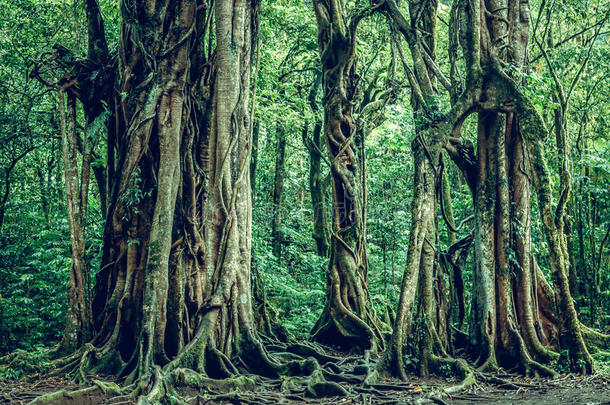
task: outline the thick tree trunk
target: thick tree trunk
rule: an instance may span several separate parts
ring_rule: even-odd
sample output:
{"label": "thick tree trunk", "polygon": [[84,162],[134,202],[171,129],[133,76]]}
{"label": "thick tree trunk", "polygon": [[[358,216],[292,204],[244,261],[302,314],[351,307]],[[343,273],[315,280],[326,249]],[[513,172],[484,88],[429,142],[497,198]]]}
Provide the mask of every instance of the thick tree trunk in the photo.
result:
{"label": "thick tree trunk", "polygon": [[[474,344],[480,352],[479,363],[483,368],[495,368],[499,365],[508,368],[519,367],[524,374],[536,373],[552,374],[551,370],[536,361],[548,363],[557,356],[541,345],[534,323],[534,307],[537,303],[533,294],[535,286],[530,270],[531,250],[529,235],[529,183],[523,177],[526,170],[521,151],[520,135],[514,114],[483,113],[479,114],[479,140],[477,144],[479,152],[479,173],[477,185],[475,217],[478,225],[475,230],[475,240],[476,276],[483,275],[474,279],[473,314],[478,326],[473,329]],[[485,278],[492,282],[484,283]]]}
{"label": "thick tree trunk", "polygon": [[[528,172],[530,168],[524,153],[525,147],[523,139],[518,127],[515,124],[507,134],[507,156],[509,164],[509,187],[511,194],[511,240],[512,251],[514,255],[511,268],[515,275],[515,310],[517,314],[520,327],[528,350],[534,359],[544,364],[547,363],[555,357],[542,343],[549,344],[555,327],[554,323],[543,324],[540,313],[546,297],[540,296],[537,290],[538,276],[537,269],[531,265],[534,261],[531,243],[531,186]],[[509,115],[509,119],[513,119],[513,115]],[[540,282],[546,282],[543,278]]]}
{"label": "thick tree trunk", "polygon": [[497,199],[496,185],[498,181],[497,176],[497,149],[493,143],[500,130],[499,115],[491,113],[488,118],[479,113],[477,149],[478,176],[474,195],[475,229],[474,243],[475,263],[473,274],[473,300],[471,308],[473,324],[471,328],[471,338],[479,350],[479,358],[477,362],[481,365],[488,363],[491,367],[496,367],[496,361],[494,349],[497,325],[495,296],[496,242],[494,227]]}
{"label": "thick tree trunk", "polygon": [[[116,358],[111,363],[119,369],[121,375],[132,371],[134,377],[150,372],[154,364],[166,364],[170,355],[175,355],[188,333],[183,332],[177,342],[171,328],[175,319],[182,319],[182,311],[171,313],[182,306],[169,301],[169,297],[175,299],[175,283],[183,283],[180,272],[172,268],[170,280],[170,254],[177,225],[174,216],[179,187],[189,190],[188,177],[185,186],[180,187],[181,149],[184,141],[189,142],[188,132],[184,137],[183,115],[188,116],[185,93],[187,89],[190,39],[183,40],[195,19],[194,1],[178,2],[169,7],[163,7],[162,2],[148,1],[143,6],[143,15],[125,15],[140,22],[137,26],[124,24],[122,31],[122,91],[128,95],[122,103],[120,113],[127,124],[125,131],[117,137],[119,155],[108,212],[102,269],[98,274],[94,304],[96,332],[94,344]],[[201,248],[194,239],[191,248],[195,255]],[[167,31],[160,30],[164,23],[169,27]],[[125,8],[126,13],[132,12],[129,8]]]}
{"label": "thick tree trunk", "polygon": [[[410,24],[403,16],[396,2],[390,0],[385,2],[386,12],[404,38],[411,52],[412,69],[406,60],[401,48],[397,46],[412,89],[411,99],[417,125],[412,146],[414,158],[414,194],[411,208],[412,226],[407,254],[407,262],[402,282],[400,298],[392,336],[387,350],[377,367],[377,371],[405,378],[406,374],[403,353],[407,337],[414,327],[418,329],[411,335],[420,348],[420,374],[427,375],[431,370],[438,370],[441,364],[449,362],[456,372],[464,374],[465,366],[448,358],[450,338],[445,293],[444,266],[437,266],[438,236],[437,205],[442,197],[442,174],[441,154],[444,143],[470,113],[475,95],[467,91],[457,99],[451,110],[443,113],[435,100],[437,96],[436,81],[440,77],[434,60],[436,43],[435,32],[437,2],[410,4]],[[415,27],[420,16],[426,32],[432,33],[424,38]],[[417,291],[419,299],[416,320],[411,319]]]}
{"label": "thick tree trunk", "polygon": [[541,117],[536,111],[530,100],[521,93],[517,93],[517,112],[520,116],[522,133],[527,134],[526,139],[531,149],[531,159],[534,184],[537,190],[539,207],[541,214],[543,227],[547,240],[552,273],[553,284],[555,289],[559,324],[559,339],[561,348],[568,350],[570,367],[580,372],[588,373],[592,371],[593,363],[583,339],[575,307],[570,293],[568,275],[568,259],[565,255],[565,250],[561,244],[566,240],[562,235],[563,229],[557,226],[551,205],[552,201],[551,183],[541,138],[545,134],[546,130]]}
{"label": "thick tree trunk", "polygon": [[[259,333],[274,334],[253,311],[252,277],[256,289],[261,288],[260,277],[251,275],[252,206],[249,168],[252,143],[250,89],[252,36],[257,35],[259,3],[246,0],[207,2],[192,0],[146,0],[133,8],[131,3],[122,4],[121,56],[120,109],[116,115],[118,132],[108,139],[109,148],[117,152],[116,163],[108,166],[111,189],[104,238],[102,267],[98,273],[93,309],[95,333],[91,342],[66,358],[58,360],[66,370],[77,370],[80,380],[86,380],[88,371],[124,377],[131,395],[143,404],[172,400],[175,385],[218,386],[222,384],[209,378],[230,377],[244,370],[266,376],[310,374],[319,366],[313,358],[282,362],[268,354],[260,342]],[[252,380],[235,378],[226,384],[240,388]],[[262,299],[262,312],[266,313],[264,294],[257,290],[255,296]],[[233,364],[239,359],[240,370]]]}
{"label": "thick tree trunk", "polygon": [[324,131],[331,168],[331,179],[333,195],[333,228],[330,258],[327,280],[327,295],[325,307],[312,332],[313,338],[318,341],[349,349],[374,350],[383,345],[384,337],[380,328],[381,324],[372,306],[367,284],[366,236],[364,232],[363,204],[364,200],[358,152],[355,143],[356,128],[353,117],[353,105],[355,94],[355,59],[356,29],[360,16],[348,20],[343,3],[339,0],[315,0],[314,5],[318,28],[318,40],[322,71],[324,122]]}
{"label": "thick tree trunk", "polygon": [[[478,141],[478,174],[476,179],[475,206],[475,271],[473,279],[473,301],[472,312],[474,324],[470,334],[479,354],[479,365],[485,368],[495,368],[499,365],[509,368],[517,366],[526,374],[535,373],[552,374],[551,370],[543,365],[557,358],[557,354],[544,347],[540,340],[552,334],[550,330],[542,331],[543,326],[538,316],[540,301],[536,291],[536,275],[530,266],[533,260],[530,237],[529,170],[519,123],[521,117],[501,107],[507,96],[499,96],[503,89],[490,68],[499,58],[522,67],[525,63],[528,35],[529,9],[527,3],[498,0],[487,0],[480,3],[484,10],[496,10],[495,14],[487,13],[486,27],[482,27],[481,60],[485,65],[482,88],[486,91],[479,114]],[[511,48],[503,46],[506,41],[511,41]],[[552,329],[553,325],[544,325]]]}
{"label": "thick tree trunk", "polygon": [[[130,125],[120,138],[122,142],[107,224],[103,266],[99,274],[95,298],[96,334],[94,339],[95,369],[145,382],[150,378],[156,379],[162,365],[165,373],[185,367],[215,378],[223,378],[238,373],[231,359],[239,357],[248,370],[273,377],[288,370],[267,355],[258,338],[258,332],[274,334],[253,314],[251,276],[251,198],[250,175],[251,132],[250,87],[252,30],[256,23],[256,4],[241,0],[232,3],[215,2],[212,9],[192,0],[168,3],[149,1],[144,15],[130,15],[125,18],[138,18],[139,25],[123,26],[123,90],[129,95],[122,107]],[[214,52],[205,48],[212,28],[217,42]],[[290,369],[292,373],[304,367],[311,371],[312,362],[303,362]],[[154,402],[164,390],[153,390],[146,401]],[[140,27],[156,34],[152,37],[132,31]],[[194,23],[207,27],[208,31],[193,31]],[[215,24],[205,24],[213,12]],[[260,277],[254,277],[256,288],[260,288]]]}

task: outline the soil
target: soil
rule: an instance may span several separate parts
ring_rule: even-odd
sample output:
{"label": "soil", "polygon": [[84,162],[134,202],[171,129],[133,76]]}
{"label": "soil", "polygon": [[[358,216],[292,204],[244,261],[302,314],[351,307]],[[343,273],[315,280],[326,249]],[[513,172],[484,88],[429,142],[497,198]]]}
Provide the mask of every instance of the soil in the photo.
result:
{"label": "soil", "polygon": [[[377,393],[360,391],[357,385],[350,385],[353,395],[343,398],[310,399],[282,394],[278,391],[270,390],[264,393],[245,392],[237,395],[227,394],[224,398],[206,399],[205,393],[186,390],[179,392],[194,405],[208,405],[237,403],[278,404],[332,404],[336,405],[351,404],[377,404],[381,405],[398,404],[453,404],[457,405],[476,404],[553,405],[569,405],[573,404],[594,405],[610,405],[610,378],[598,375],[585,377],[570,375],[566,375],[553,379],[529,379],[505,374],[501,376],[479,376],[484,377],[500,378],[505,382],[487,383],[478,383],[469,389],[453,395],[441,394],[442,389],[451,385],[451,381],[436,379],[423,379],[412,377],[406,381],[382,381],[387,386],[378,388]],[[62,390],[68,391],[80,388],[66,378],[43,376],[39,379],[0,382],[0,404],[26,404],[42,394]],[[125,397],[119,398],[107,398],[97,389],[85,400],[74,401],[67,395],[58,400],[57,404],[74,405],[110,405],[119,403],[126,405],[136,402],[125,401]]]}

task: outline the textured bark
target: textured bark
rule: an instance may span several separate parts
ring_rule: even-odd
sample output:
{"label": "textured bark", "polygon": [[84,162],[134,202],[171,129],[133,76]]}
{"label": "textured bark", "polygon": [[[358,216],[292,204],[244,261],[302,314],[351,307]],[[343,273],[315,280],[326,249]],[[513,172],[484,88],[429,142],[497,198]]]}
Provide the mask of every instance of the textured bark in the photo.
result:
{"label": "textured bark", "polygon": [[533,357],[543,363],[548,363],[552,358],[547,348],[543,347],[543,340],[547,346],[550,342],[549,338],[553,333],[554,324],[543,325],[539,314],[541,302],[544,301],[544,297],[540,297],[537,291],[538,274],[531,264],[534,260],[531,243],[531,200],[530,181],[526,171],[528,169],[527,158],[524,154],[524,146],[522,136],[517,128],[513,127],[511,131],[507,133],[507,144],[509,168],[509,186],[511,193],[511,231],[512,247],[514,255],[513,270],[516,275],[515,282],[515,308],[526,345]]}
{"label": "textured bark", "polygon": [[85,256],[85,240],[84,236],[89,187],[90,163],[86,135],[83,139],[83,149],[80,174],[79,169],[76,124],[76,98],[71,95],[66,96],[64,91],[60,90],[59,104],[62,138],[62,154],[64,167],[65,189],[65,194],[71,243],[71,261],[68,286],[68,307],[63,337],[59,349],[59,354],[67,354],[71,353],[89,341],[91,337],[91,309],[86,284],[87,263]]}
{"label": "textured bark", "polygon": [[[188,175],[190,157],[181,157],[181,149],[192,153],[188,125],[183,124],[183,116],[189,117],[187,87],[191,37],[187,35],[195,17],[195,1],[178,2],[169,6],[160,2],[150,1],[141,4],[143,13],[134,15],[129,7],[125,7],[125,19],[134,18],[138,25],[124,24],[122,28],[122,51],[121,93],[128,94],[121,103],[119,115],[125,123],[124,131],[109,139],[109,149],[116,147],[118,158],[111,179],[112,184],[105,233],[102,268],[98,274],[93,308],[96,334],[93,343],[100,348],[100,356],[113,373],[126,374],[132,372],[134,377],[149,373],[154,364],[166,364],[170,356],[175,355],[189,334],[175,331],[177,321],[188,324],[182,315],[183,307],[176,302],[183,294],[175,293],[186,288],[178,264],[189,260],[170,255],[173,246],[175,252],[177,224],[186,227],[194,212],[180,212],[182,219],[174,220],[178,190],[195,193],[190,187],[193,176],[185,177],[185,184],[181,185],[181,167]],[[195,238],[190,248],[196,259],[201,248]]]}
{"label": "textured bark", "polygon": [[556,295],[557,312],[559,331],[559,343],[561,348],[567,350],[570,366],[573,370],[585,373],[592,372],[593,362],[583,339],[579,321],[569,288],[568,271],[569,260],[562,245],[565,240],[562,228],[557,226],[552,207],[552,196],[550,176],[542,143],[546,130],[542,120],[529,99],[516,89],[512,89],[516,92],[517,108],[517,113],[520,117],[522,132],[530,147],[533,180],[538,196],[538,202],[541,215],[543,228],[547,241],[551,266],[553,283]]}
{"label": "textured bark", "polygon": [[498,197],[496,192],[497,176],[497,150],[494,146],[494,141],[500,131],[497,114],[493,114],[488,118],[479,113],[477,149],[478,176],[474,195],[475,217],[475,232],[474,241],[475,263],[473,274],[473,300],[471,309],[473,322],[471,333],[472,340],[479,350],[479,358],[477,362],[482,365],[488,364],[492,367],[496,367],[496,361],[494,349],[497,328],[495,293],[495,283],[496,255],[494,224]]}
{"label": "textured bark", "polygon": [[341,346],[346,349],[375,350],[383,345],[384,337],[380,328],[381,324],[372,306],[367,285],[367,269],[363,185],[361,179],[359,156],[355,142],[356,127],[353,116],[353,106],[356,88],[355,73],[356,32],[358,23],[365,14],[356,13],[348,19],[342,0],[315,0],[314,5],[318,29],[318,41],[322,70],[324,121],[324,131],[331,168],[331,179],[333,198],[333,226],[330,259],[327,277],[327,295],[325,307],[312,332],[313,338],[318,341]]}
{"label": "textured bark", "polygon": [[[437,93],[436,82],[444,80],[434,61],[436,45],[436,2],[424,3],[409,3],[410,23],[405,19],[395,1],[387,0],[384,6],[386,14],[405,40],[410,50],[412,63],[407,62],[401,47],[397,46],[412,89],[411,101],[416,121],[415,136],[412,145],[414,160],[414,194],[411,208],[412,224],[407,253],[407,262],[402,281],[400,298],[392,336],[388,347],[377,368],[380,372],[406,378],[403,349],[409,334],[420,348],[420,374],[426,375],[447,361],[450,341],[445,295],[444,266],[438,266],[438,234],[437,205],[442,197],[442,175],[441,152],[446,141],[461,125],[463,121],[471,112],[475,94],[466,91],[457,98],[452,108],[444,113],[436,101]],[[431,34],[424,38],[415,27],[420,16],[425,31]],[[419,298],[416,319],[412,319],[416,291]]]}
{"label": "textured bark", "polygon": [[[455,104],[449,114],[432,114],[436,132],[424,127],[417,135],[432,166],[426,173],[433,174],[438,161],[435,140],[439,139],[463,172],[473,192],[475,212],[475,267],[473,277],[471,337],[482,368],[519,367],[523,373],[553,374],[546,365],[559,356],[550,349],[569,349],[571,366],[581,364],[580,371],[589,371],[590,361],[577,325],[577,317],[570,296],[564,231],[551,212],[550,183],[540,141],[546,130],[534,108],[515,82],[502,71],[500,60],[523,66],[526,61],[529,14],[528,2],[496,0],[470,2],[457,2],[452,12],[451,26],[459,27],[458,36],[466,58],[465,88],[461,95],[454,93],[455,86],[448,86]],[[425,201],[419,199],[418,182],[416,175],[412,230],[407,263],[393,337],[379,369],[404,377],[402,358],[405,327],[409,328],[416,281],[419,275],[418,293],[421,298],[416,325],[428,321],[420,345],[422,349],[421,372],[426,373],[429,365],[449,364],[464,371],[455,361],[444,360],[445,350],[442,333],[443,295],[430,300],[431,276],[426,242],[437,235],[433,232],[427,236]],[[386,12],[409,46],[413,60],[412,69],[402,57],[412,90],[414,110],[430,114],[434,105],[429,100],[435,93],[434,83],[448,84],[434,63],[432,43],[423,46],[414,22],[408,23],[393,0],[387,0],[384,5]],[[530,219],[529,190],[531,177],[537,190],[550,252],[556,299],[533,258],[529,233]],[[470,112],[478,112],[478,137],[476,159],[459,138],[460,123]],[[434,20],[432,13],[415,3],[409,3],[411,15],[421,19],[421,24]],[[415,150],[416,173],[420,164]],[[558,212],[563,212],[561,198]],[[559,329],[559,346],[555,337]]]}
{"label": "textured bark", "polygon": [[[211,379],[230,377],[244,370],[266,376],[311,374],[319,365],[312,359],[283,362],[267,354],[259,339],[261,333],[273,339],[281,337],[265,299],[260,276],[251,272],[252,203],[250,181],[251,128],[256,82],[251,86],[252,46],[257,46],[259,1],[241,0],[226,2],[148,0],[122,3],[123,21],[120,46],[121,69],[116,94],[101,94],[117,101],[108,137],[108,164],[109,202],[104,235],[102,266],[98,273],[93,306],[94,335],[89,343],[56,362],[64,371],[75,370],[78,381],[86,381],[88,372],[109,374],[127,381],[126,392],[140,404],[173,401],[174,385],[225,386]],[[70,53],[60,47],[55,63],[63,64],[62,53],[76,67],[59,82],[60,88],[68,94],[72,109],[76,97],[87,107],[81,91],[94,62],[70,59]],[[226,387],[243,387],[251,380],[235,378],[226,382]],[[240,370],[233,364],[239,359]]]}
{"label": "textured bark", "polygon": [[[476,326],[472,329],[473,342],[480,353],[479,364],[486,368],[494,368],[500,365],[509,368],[517,366],[525,373],[553,373],[540,363],[548,363],[558,356],[541,345],[540,341],[542,324],[534,316],[537,312],[538,301],[531,267],[530,214],[528,169],[520,129],[518,115],[505,111],[501,105],[505,97],[500,95],[502,83],[495,80],[494,75],[486,73],[483,77],[483,85],[486,89],[483,111],[479,113],[478,170],[475,198],[475,269],[473,303],[473,317]],[[481,59],[485,66],[499,59],[520,66],[525,66],[528,38],[529,10],[528,3],[499,0],[487,0],[480,4],[486,15],[486,22],[481,49]],[[511,42],[512,47],[506,47],[507,40]]]}

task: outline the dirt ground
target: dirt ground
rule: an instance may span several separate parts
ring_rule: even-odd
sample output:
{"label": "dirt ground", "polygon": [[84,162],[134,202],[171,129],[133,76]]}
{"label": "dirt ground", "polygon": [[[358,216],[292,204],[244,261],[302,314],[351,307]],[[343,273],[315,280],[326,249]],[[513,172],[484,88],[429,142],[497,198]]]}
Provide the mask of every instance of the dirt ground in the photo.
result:
{"label": "dirt ground", "polygon": [[[567,375],[552,379],[526,379],[514,376],[502,375],[503,383],[499,380],[495,383],[479,383],[465,391],[450,396],[441,393],[442,389],[451,385],[450,381],[412,377],[407,382],[385,381],[395,386],[391,389],[385,388],[377,390],[378,394],[359,389],[357,385],[350,385],[352,396],[344,398],[330,398],[314,400],[296,398],[271,391],[265,394],[265,400],[261,401],[259,395],[256,399],[248,400],[249,393],[242,393],[238,397],[228,393],[224,399],[208,399],[196,392],[181,392],[195,405],[234,404],[238,403],[279,404],[331,404],[335,405],[352,404],[377,404],[381,405],[398,404],[438,404],[443,405],[454,404],[459,405],[474,404],[563,405],[579,404],[588,405],[610,405],[610,378],[602,376],[592,376],[584,377]],[[42,394],[62,390],[70,391],[79,388],[69,380],[58,377],[44,377],[29,381],[0,381],[0,404],[26,404]],[[68,396],[63,396],[55,403],[63,405],[109,405],[116,404],[127,405],[133,403],[124,397],[106,398],[100,390],[94,390],[86,401],[75,402]]]}
{"label": "dirt ground", "polygon": [[584,377],[565,376],[556,379],[532,381],[526,381],[516,389],[506,390],[501,387],[492,385],[484,385],[475,389],[454,396],[450,399],[444,399],[449,404],[503,404],[526,405],[569,405],[573,404],[594,405],[610,405],[610,378],[598,376]]}

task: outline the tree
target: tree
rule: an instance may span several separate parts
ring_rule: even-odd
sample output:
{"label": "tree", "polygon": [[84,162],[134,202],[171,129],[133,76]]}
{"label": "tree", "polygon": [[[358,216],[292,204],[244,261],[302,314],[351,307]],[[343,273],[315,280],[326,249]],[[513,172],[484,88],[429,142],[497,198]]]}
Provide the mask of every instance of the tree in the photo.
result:
{"label": "tree", "polygon": [[355,80],[356,34],[359,22],[377,6],[372,6],[353,13],[350,18],[346,12],[344,2],[339,0],[313,1],[318,28],[318,42],[322,71],[324,122],[324,131],[331,168],[331,179],[333,199],[333,226],[330,248],[330,260],[327,279],[327,295],[325,307],[312,332],[313,338],[318,341],[366,350],[375,350],[384,344],[383,328],[372,306],[367,285],[367,269],[364,196],[359,153],[356,146],[356,126],[353,116],[353,107],[356,84]]}
{"label": "tree", "polygon": [[70,277],[68,287],[68,305],[70,309],[67,313],[63,338],[58,349],[62,354],[69,354],[81,347],[91,339],[91,311],[90,300],[87,293],[86,276],[88,272],[88,264],[85,257],[85,238],[84,234],[89,190],[90,166],[90,153],[86,135],[82,140],[82,158],[80,163],[81,169],[79,175],[79,168],[76,123],[76,98],[72,95],[65,96],[64,90],[60,90],[59,105],[61,121],[62,143],[62,154],[64,166],[65,192],[70,232],[72,257],[71,258]]}
{"label": "tree", "polygon": [[322,121],[319,117],[319,108],[317,98],[321,83],[321,73],[316,71],[310,90],[308,97],[308,102],[314,116],[314,124],[312,137],[310,139],[304,131],[303,134],[303,141],[308,150],[310,167],[309,172],[309,183],[313,213],[313,231],[312,235],[316,243],[316,247],[318,255],[324,257],[328,256],[329,244],[329,228],[327,210],[327,191],[328,185],[322,174],[322,163],[324,147],[324,140],[322,136]]}
{"label": "tree", "polygon": [[282,198],[284,187],[284,177],[286,158],[286,134],[284,122],[279,121],[276,125],[276,131],[275,170],[273,194],[273,218],[272,225],[273,253],[277,258],[281,258],[282,242],[282,233],[281,229],[282,225]]}
{"label": "tree", "polygon": [[[441,271],[435,264],[438,237],[437,206],[442,176],[442,148],[450,134],[458,130],[470,111],[475,97],[474,91],[464,91],[448,112],[441,111],[436,84],[437,80],[450,90],[450,86],[434,61],[436,50],[436,9],[439,5],[434,2],[426,4],[409,2],[410,23],[406,20],[396,2],[390,0],[385,2],[384,11],[395,28],[407,42],[412,58],[412,68],[408,63],[400,45],[396,45],[407,77],[412,90],[411,101],[416,121],[415,134],[412,144],[414,160],[414,194],[411,207],[412,228],[409,240],[407,263],[403,276],[400,298],[392,336],[387,350],[378,364],[377,370],[402,377],[406,376],[403,351],[405,344],[405,334],[411,332],[413,327],[412,310],[417,292],[419,299],[417,310],[417,319],[419,339],[417,343],[421,351],[420,370],[422,374],[428,374],[428,367],[438,368],[446,360],[449,349],[449,340],[447,324],[447,312],[444,306],[444,280]],[[464,363],[452,361],[462,374],[466,373]],[[422,29],[431,34],[425,37],[416,30],[421,21]]]}
{"label": "tree", "polygon": [[[541,3],[532,20],[527,1],[499,0],[408,1],[279,0],[268,6],[256,0],[122,0],[119,7],[109,0],[85,0],[70,5],[31,0],[0,8],[0,240],[0,352],[61,341],[55,348],[28,353],[15,351],[0,359],[0,378],[49,369],[91,386],[67,394],[76,402],[101,402],[103,397],[145,403],[183,403],[185,392],[197,391],[206,400],[259,402],[365,393],[389,400],[408,382],[378,380],[379,375],[407,378],[408,373],[458,375],[464,380],[447,391],[456,392],[502,367],[530,376],[591,372],[596,350],[610,348],[610,337],[585,326],[603,327],[607,310],[608,207],[607,88],[608,52],[605,48],[608,14],[588,10],[586,1]],[[99,375],[115,378],[123,387],[91,379]],[[39,403],[58,401],[62,392],[41,396]],[[394,274],[395,265],[405,265],[402,282]],[[363,355],[346,357],[335,350]]]}

